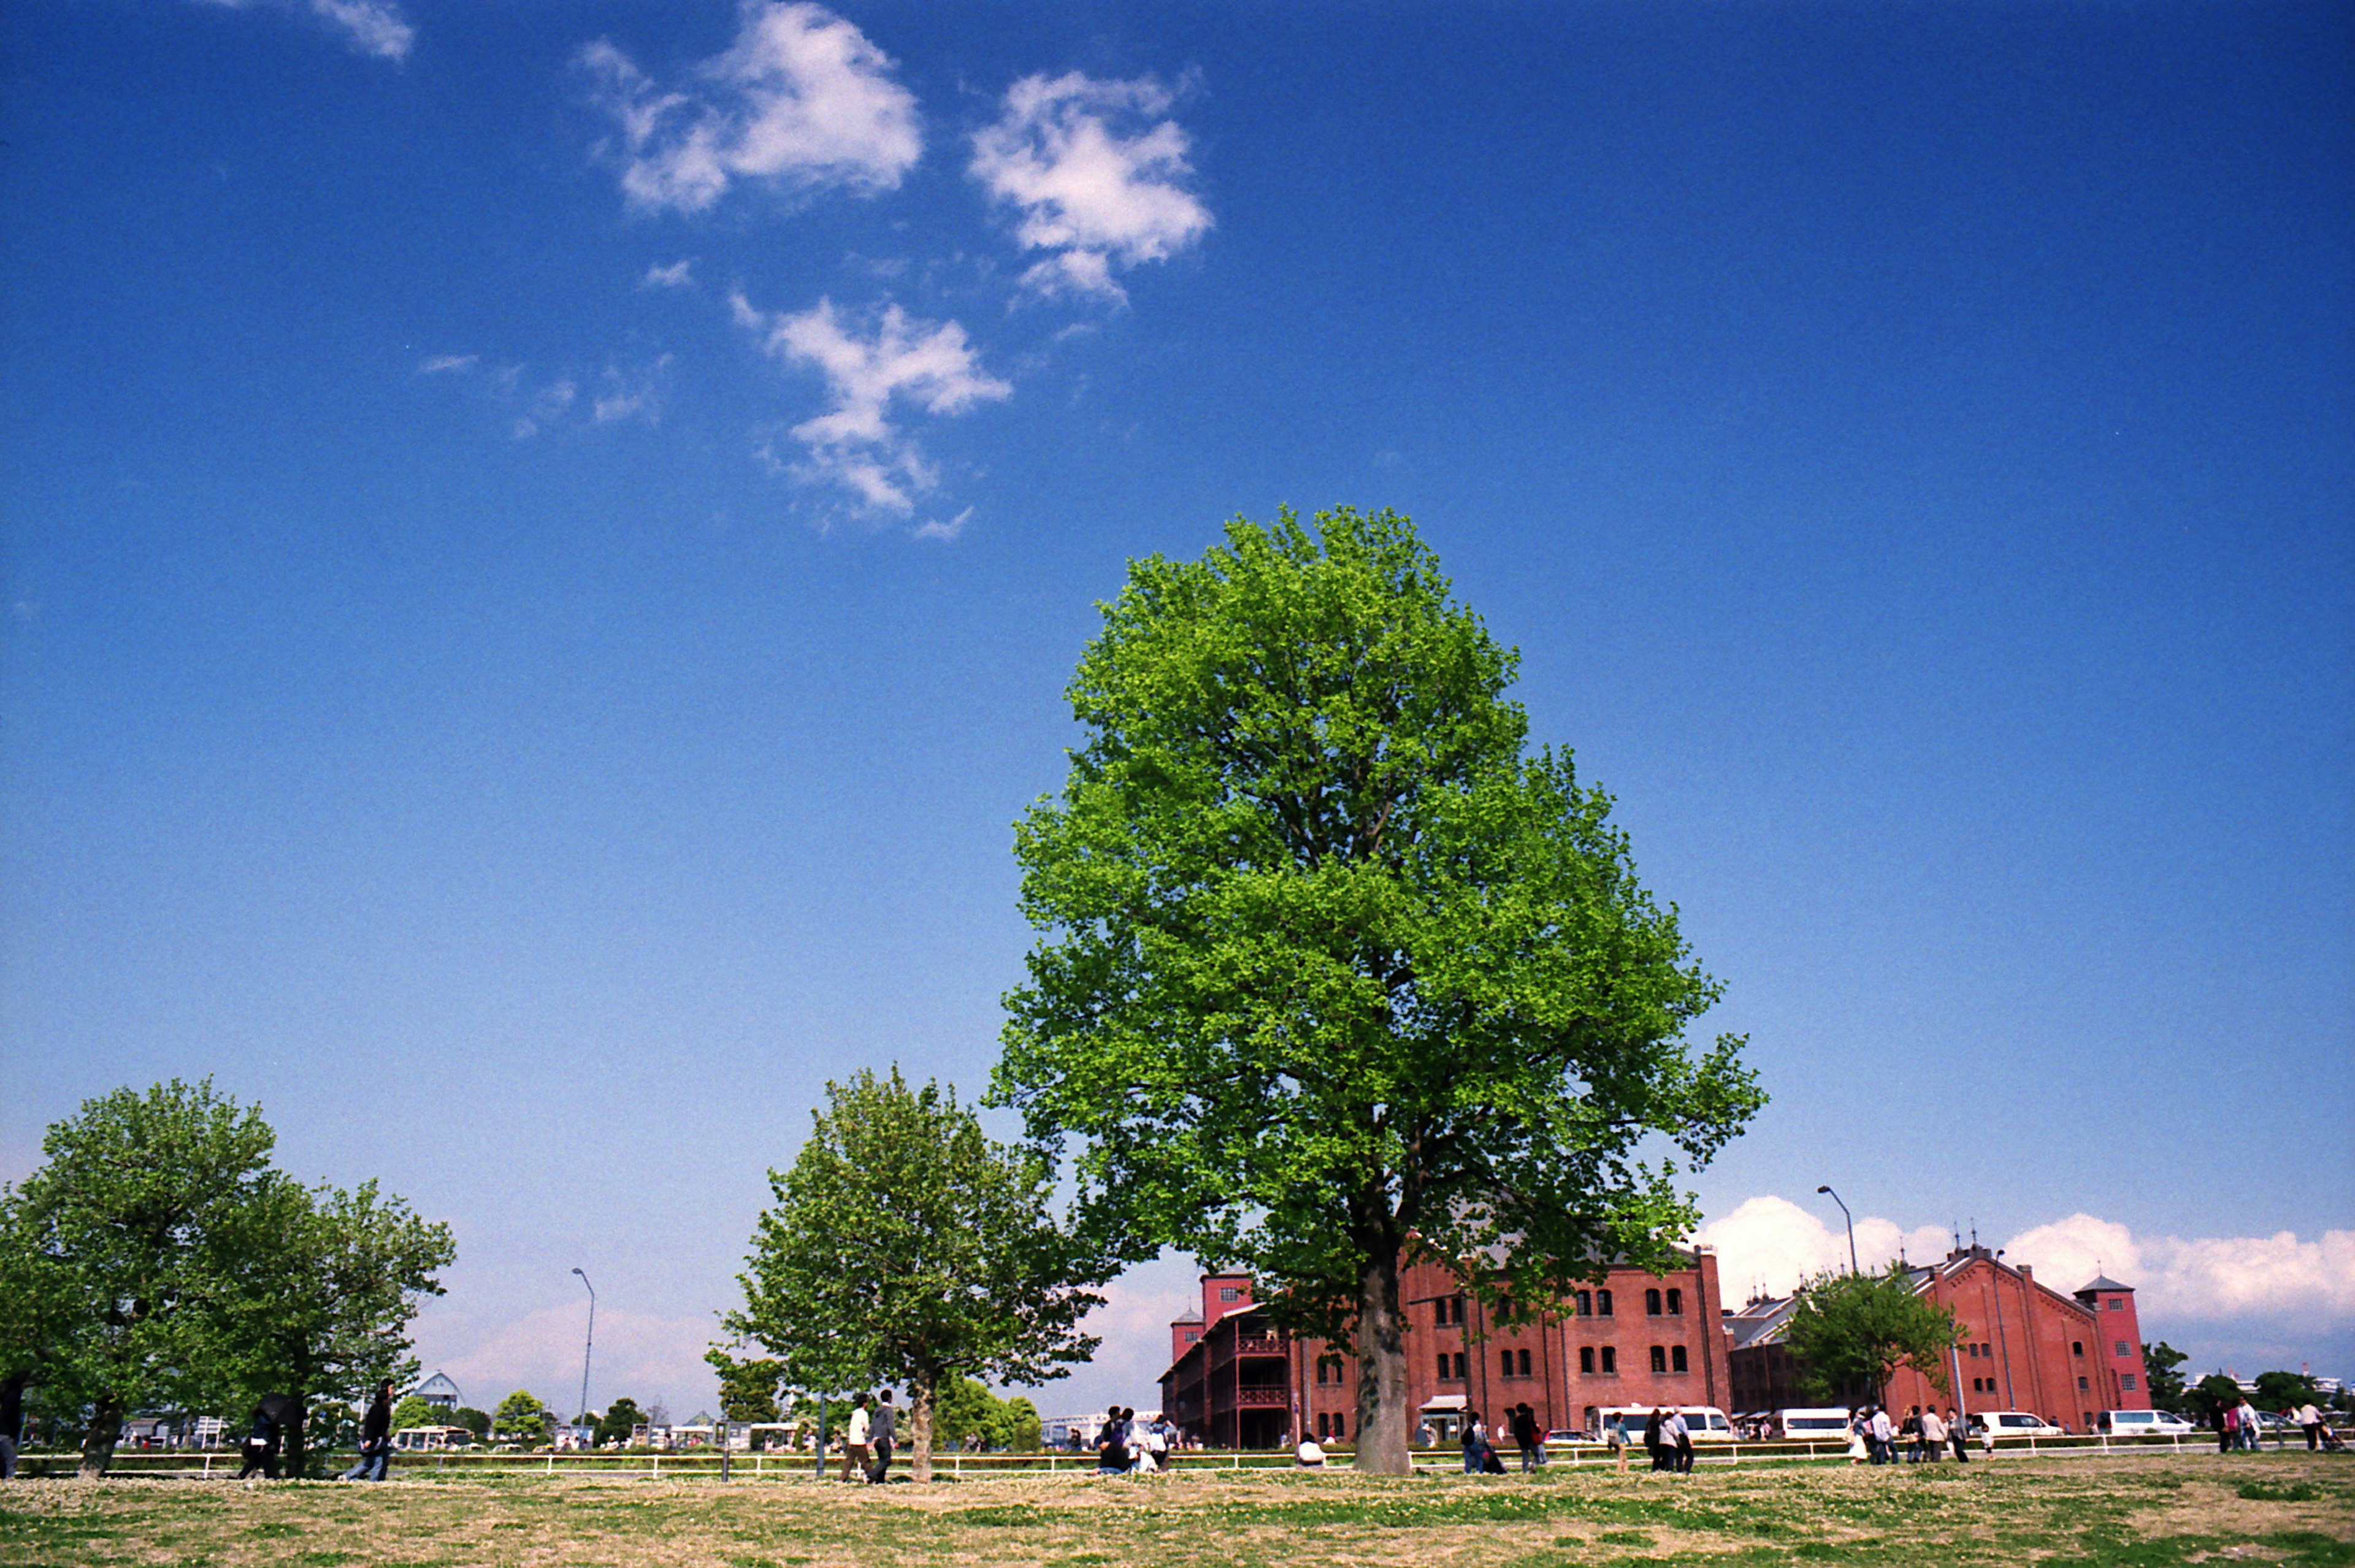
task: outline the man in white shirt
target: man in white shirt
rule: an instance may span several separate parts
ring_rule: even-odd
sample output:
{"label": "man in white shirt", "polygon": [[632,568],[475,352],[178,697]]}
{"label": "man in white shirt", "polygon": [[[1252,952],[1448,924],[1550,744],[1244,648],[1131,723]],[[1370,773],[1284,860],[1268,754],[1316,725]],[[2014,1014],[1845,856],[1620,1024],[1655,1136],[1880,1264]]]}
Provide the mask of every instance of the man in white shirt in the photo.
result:
{"label": "man in white shirt", "polygon": [[1886,1409],[1875,1406],[1869,1425],[1869,1435],[1871,1447],[1871,1462],[1877,1465],[1891,1463],[1893,1435],[1892,1426]]}
{"label": "man in white shirt", "polygon": [[1928,1462],[1935,1463],[1940,1461],[1948,1438],[1948,1429],[1933,1406],[1924,1408],[1921,1416],[1921,1435]]}
{"label": "man in white shirt", "polygon": [[2312,1402],[2308,1401],[2297,1408],[2293,1418],[2305,1433],[2309,1451],[2318,1451],[2323,1447],[2321,1437],[2323,1427],[2323,1417]]}
{"label": "man in white shirt", "polygon": [[853,1478],[854,1467],[862,1480],[869,1463],[869,1441],[871,1419],[868,1412],[868,1396],[862,1392],[855,1399],[846,1436],[843,1465],[840,1479],[847,1482]]}
{"label": "man in white shirt", "polygon": [[2261,1427],[2254,1406],[2244,1395],[2237,1407],[2241,1445],[2251,1452],[2260,1448]]}
{"label": "man in white shirt", "polygon": [[1672,1473],[1689,1473],[1692,1462],[1692,1450],[1689,1428],[1681,1413],[1669,1410],[1662,1424],[1662,1445],[1668,1456],[1668,1467]]}

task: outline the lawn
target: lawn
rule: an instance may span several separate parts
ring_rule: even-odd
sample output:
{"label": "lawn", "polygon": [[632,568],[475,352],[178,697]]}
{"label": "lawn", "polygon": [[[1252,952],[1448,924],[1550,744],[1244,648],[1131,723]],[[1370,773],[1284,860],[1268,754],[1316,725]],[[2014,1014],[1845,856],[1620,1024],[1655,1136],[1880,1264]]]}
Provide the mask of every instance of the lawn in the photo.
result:
{"label": "lawn", "polygon": [[2161,1455],[1916,1467],[1717,1469],[1683,1477],[1559,1468],[1538,1478],[1431,1477],[1385,1482],[1334,1474],[1209,1472],[1111,1480],[1040,1474],[871,1489],[797,1479],[734,1484],[584,1478],[410,1478],[381,1486],[172,1480],[20,1481],[0,1491],[0,1561],[14,1568],[82,1568],[89,1564],[335,1565],[681,1565],[686,1568],[947,1564],[1132,1565],[1451,1564],[1493,1568],[1664,1563],[1738,1564],[1885,1563],[1926,1568],[2030,1562],[2146,1568],[2214,1561],[2355,1567],[2355,1462],[2294,1452],[2269,1456]]}

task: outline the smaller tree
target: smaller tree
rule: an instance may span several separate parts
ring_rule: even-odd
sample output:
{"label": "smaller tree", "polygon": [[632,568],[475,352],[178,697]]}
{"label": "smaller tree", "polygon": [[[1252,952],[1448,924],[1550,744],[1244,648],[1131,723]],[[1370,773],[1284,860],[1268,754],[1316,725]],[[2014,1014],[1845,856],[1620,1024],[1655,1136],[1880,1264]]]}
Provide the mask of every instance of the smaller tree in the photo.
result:
{"label": "smaller tree", "polygon": [[491,1430],[491,1418],[488,1413],[471,1407],[460,1407],[450,1413],[449,1424],[465,1428],[478,1440],[486,1439]]}
{"label": "smaller tree", "polygon": [[1867,1399],[1884,1403],[1888,1379],[1901,1366],[1912,1368],[1942,1392],[1947,1389],[1947,1354],[1963,1338],[1954,1312],[1917,1294],[1906,1266],[1893,1261],[1881,1274],[1824,1274],[1802,1285],[1785,1339],[1810,1397],[1833,1398],[1852,1404]]}
{"label": "smaller tree", "polygon": [[779,1420],[778,1394],[783,1381],[783,1363],[773,1359],[736,1358],[716,1345],[707,1350],[705,1360],[719,1374],[721,1405],[725,1418],[731,1421],[773,1422]]}
{"label": "smaller tree", "polygon": [[2269,1371],[2257,1374],[2254,1402],[2260,1410],[2274,1412],[2296,1408],[2308,1403],[2319,1403],[2321,1392],[2310,1375],[2285,1371]]}
{"label": "smaller tree", "polygon": [[542,1402],[527,1390],[517,1389],[505,1398],[491,1416],[491,1428],[495,1435],[520,1440],[527,1446],[538,1446],[549,1441],[549,1430]]}
{"label": "smaller tree", "polygon": [[2222,1409],[2239,1403],[2243,1392],[2232,1378],[2219,1372],[2204,1376],[2191,1390],[2192,1398],[2204,1420],[2212,1422]]}
{"label": "smaller tree", "polygon": [[442,1412],[423,1399],[412,1393],[401,1399],[391,1413],[391,1428],[395,1432],[415,1427],[445,1424]]}
{"label": "smaller tree", "polygon": [[626,1445],[633,1436],[636,1426],[648,1421],[645,1414],[628,1396],[613,1400],[595,1425],[594,1441],[600,1447],[609,1443]]}
{"label": "smaller tree", "polygon": [[777,1359],[783,1384],[824,1394],[868,1383],[904,1384],[910,1392],[912,1468],[919,1482],[930,1479],[937,1392],[953,1379],[976,1375],[1031,1383],[1065,1375],[1060,1362],[1087,1359],[1099,1341],[1079,1331],[1080,1319],[1103,1299],[1089,1290],[1113,1272],[1105,1257],[1058,1223],[1051,1211],[1052,1163],[1041,1147],[987,1140],[973,1113],[934,1083],[911,1090],[895,1068],[887,1079],[863,1070],[846,1084],[827,1083],[828,1102],[788,1172],[769,1174],[776,1203],[760,1216],[742,1283],[746,1306],[722,1319],[728,1330],[760,1344]]}
{"label": "smaller tree", "polygon": [[2186,1392],[2185,1381],[2179,1370],[2188,1358],[2185,1354],[2162,1342],[2143,1344],[2142,1349],[2147,1392],[2155,1408],[2177,1412],[2182,1408]]}

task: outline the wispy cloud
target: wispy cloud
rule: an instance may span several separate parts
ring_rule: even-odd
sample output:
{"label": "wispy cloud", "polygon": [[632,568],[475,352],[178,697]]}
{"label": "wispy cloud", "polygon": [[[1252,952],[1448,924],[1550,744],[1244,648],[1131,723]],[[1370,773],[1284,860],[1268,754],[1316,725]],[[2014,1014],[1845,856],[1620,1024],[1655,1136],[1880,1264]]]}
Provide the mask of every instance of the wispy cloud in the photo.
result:
{"label": "wispy cloud", "polygon": [[609,363],[592,377],[593,389],[584,398],[581,376],[568,371],[549,377],[535,376],[525,364],[485,368],[475,354],[447,354],[428,358],[419,365],[419,375],[447,376],[470,386],[506,413],[513,439],[528,440],[563,425],[581,422],[600,426],[634,420],[648,424],[659,423],[663,395],[673,357],[667,354],[637,365]]}
{"label": "wispy cloud", "polygon": [[1213,224],[1209,209],[1187,186],[1192,174],[1187,133],[1167,115],[1175,95],[1156,80],[1098,80],[1073,71],[1058,78],[1026,76],[1007,90],[998,119],[975,135],[970,172],[996,197],[1019,210],[1017,237],[1025,247],[1050,253],[1024,273],[1023,283],[1040,293],[1075,293],[1124,301],[1125,294],[1112,269],[1167,259],[1196,242]]}
{"label": "wispy cloud", "polygon": [[913,538],[943,541],[953,541],[961,534],[973,514],[974,508],[968,506],[952,518],[929,520],[913,530]]}
{"label": "wispy cloud", "polygon": [[479,356],[471,354],[430,357],[419,365],[419,373],[424,375],[444,374],[472,369],[479,361]]}
{"label": "wispy cloud", "polygon": [[[416,31],[399,6],[389,0],[259,0],[281,9],[304,9],[338,29],[349,46],[357,52],[398,62],[405,60],[413,47]],[[257,0],[207,0],[225,9],[246,9],[257,4]]]}
{"label": "wispy cloud", "polygon": [[591,421],[602,425],[636,418],[649,424],[659,423],[662,385],[674,357],[666,353],[646,366],[629,370],[609,365],[601,377],[600,389],[591,405]]}
{"label": "wispy cloud", "polygon": [[578,58],[596,80],[598,101],[619,128],[622,189],[632,205],[696,213],[713,206],[739,180],[759,180],[789,191],[841,188],[870,194],[893,188],[922,154],[921,123],[913,95],[891,78],[892,63],[857,27],[817,5],[747,2],[737,37],[727,51],[694,68],[685,86],[665,90],[609,39],[588,45]]}
{"label": "wispy cloud", "polygon": [[641,288],[676,288],[692,286],[691,272],[693,258],[687,258],[666,265],[651,264],[641,282]]}
{"label": "wispy cloud", "polygon": [[756,335],[762,351],[786,363],[815,368],[826,379],[828,411],[793,427],[790,434],[806,449],[805,462],[779,464],[805,479],[827,481],[853,493],[865,507],[906,517],[914,510],[916,496],[935,487],[938,478],[916,443],[893,422],[894,405],[909,405],[935,415],[954,415],[1010,394],[1012,386],[986,373],[960,323],[930,323],[911,317],[895,304],[862,319],[847,316],[828,299],[800,314],[763,313],[738,289],[730,299],[738,324]]}

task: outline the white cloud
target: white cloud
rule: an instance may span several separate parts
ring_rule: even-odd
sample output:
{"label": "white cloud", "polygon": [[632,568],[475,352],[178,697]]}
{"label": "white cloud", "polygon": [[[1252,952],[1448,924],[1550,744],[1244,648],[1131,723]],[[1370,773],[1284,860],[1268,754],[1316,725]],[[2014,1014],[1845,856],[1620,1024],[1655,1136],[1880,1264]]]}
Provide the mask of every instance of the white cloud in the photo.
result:
{"label": "white cloud", "polygon": [[[2147,1328],[2156,1321],[2240,1322],[2277,1317],[2314,1326],[2355,1326],[2355,1230],[2333,1230],[2307,1241],[2287,1231],[2270,1237],[2184,1238],[2138,1235],[2126,1226],[2082,1212],[2025,1231],[2003,1244],[2006,1264],[2032,1266],[2041,1282],[2067,1294],[2103,1272],[2136,1288],[2139,1316]],[[1695,1239],[1717,1247],[1722,1288],[1729,1300],[1739,1300],[1755,1287],[1784,1295],[1809,1274],[1847,1265],[1847,1241],[1838,1219],[1770,1195],[1748,1199],[1727,1215],[1702,1226]],[[1908,1229],[1883,1218],[1863,1215],[1856,1222],[1858,1257],[1866,1268],[1877,1267],[1903,1252],[1916,1263],[1943,1258],[1951,1243],[1951,1234],[1935,1225]]]}
{"label": "white cloud", "polygon": [[1103,80],[1074,72],[1057,78],[1028,76],[1008,88],[998,120],[975,135],[971,174],[1021,213],[1016,235],[1025,247],[1051,253],[1023,274],[1024,284],[1042,293],[1074,293],[1125,300],[1111,269],[1167,259],[1195,242],[1213,223],[1209,210],[1185,185],[1191,175],[1187,133],[1165,115],[1174,101],[1170,91],[1151,80]]}
{"label": "white cloud", "polygon": [[[487,1410],[516,1388],[526,1388],[568,1417],[580,1398],[586,1309],[569,1306],[540,1308],[515,1320],[481,1328],[429,1312],[418,1324],[419,1353],[428,1373],[439,1370],[457,1382],[470,1405]],[[716,1320],[709,1316],[673,1318],[608,1308],[597,1314],[590,1392],[592,1405],[599,1408],[624,1394],[645,1406],[663,1400],[680,1419],[709,1402],[716,1381],[702,1354],[719,1335]]]}
{"label": "white cloud", "polygon": [[527,411],[515,421],[512,430],[515,440],[527,440],[556,421],[571,407],[577,396],[577,385],[569,378],[562,378],[527,395],[526,401]]}
{"label": "white cloud", "polygon": [[935,487],[938,479],[916,443],[892,422],[893,404],[910,404],[933,414],[954,415],[1011,394],[1011,385],[985,372],[960,324],[920,322],[891,304],[860,329],[825,298],[810,311],[795,314],[761,312],[738,290],[730,298],[737,323],[757,335],[762,351],[789,364],[814,366],[823,374],[829,396],[828,411],[793,427],[791,433],[808,451],[806,463],[782,465],[802,478],[832,482],[850,491],[868,507],[905,516],[913,511],[916,496]]}
{"label": "white cloud", "polygon": [[[1835,1216],[1830,1220],[1776,1195],[1749,1198],[1730,1213],[1701,1227],[1693,1239],[1715,1246],[1720,1259],[1721,1288],[1730,1301],[1744,1297],[1753,1289],[1784,1296],[1808,1275],[1849,1265],[1847,1228]],[[1943,1258],[1950,1244],[1950,1234],[1935,1226],[1907,1228],[1880,1217],[1867,1216],[1856,1221],[1856,1258],[1866,1269],[1877,1268],[1902,1254],[1915,1262]]]}
{"label": "white cloud", "polygon": [[952,541],[959,536],[973,515],[974,507],[966,507],[954,517],[944,520],[929,520],[913,530],[913,538]]}
{"label": "white cloud", "polygon": [[674,288],[692,286],[691,269],[694,258],[686,258],[667,265],[651,264],[641,282],[641,288]]}
{"label": "white cloud", "polygon": [[2137,1288],[2137,1315],[2147,1324],[2155,1318],[2215,1321],[2256,1317],[2300,1318],[2319,1325],[2355,1325],[2355,1230],[2327,1231],[2308,1242],[2287,1231],[2269,1237],[2182,1239],[2171,1236],[2137,1236],[2126,1226],[2082,1212],[2022,1232],[2006,1244],[2007,1263],[2030,1263],[2044,1281],[2065,1292],[2102,1271]]}
{"label": "white cloud", "polygon": [[921,124],[913,95],[890,78],[892,64],[854,25],[816,5],[746,2],[738,36],[728,50],[695,68],[685,87],[665,91],[610,40],[591,44],[578,57],[598,81],[598,100],[620,129],[623,192],[634,206],[696,212],[712,207],[736,181],[751,179],[794,190],[842,188],[870,194],[893,188],[922,154]]}
{"label": "white cloud", "polygon": [[520,442],[582,418],[593,427],[636,420],[651,425],[659,422],[664,388],[673,358],[668,353],[635,367],[609,362],[597,376],[584,404],[581,381],[573,374],[564,373],[544,381],[528,377],[522,364],[483,369],[479,355],[447,354],[428,358],[419,365],[419,375],[450,376],[467,384],[508,413],[510,434]]}
{"label": "white cloud", "polygon": [[[350,47],[361,53],[398,62],[405,60],[414,44],[415,31],[398,5],[388,0],[301,0],[304,8],[341,30]],[[227,9],[246,9],[254,0],[209,0]],[[281,5],[293,5],[297,0],[279,0]]]}
{"label": "white cloud", "polygon": [[591,422],[601,425],[637,418],[651,425],[659,422],[662,381],[674,357],[666,353],[644,368],[630,370],[609,365],[601,377],[601,389],[591,404]]}
{"label": "white cloud", "polygon": [[472,354],[436,356],[422,361],[419,367],[419,373],[425,375],[442,374],[470,369],[479,362],[479,356]]}

